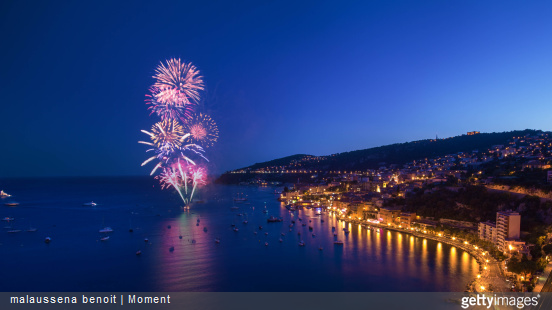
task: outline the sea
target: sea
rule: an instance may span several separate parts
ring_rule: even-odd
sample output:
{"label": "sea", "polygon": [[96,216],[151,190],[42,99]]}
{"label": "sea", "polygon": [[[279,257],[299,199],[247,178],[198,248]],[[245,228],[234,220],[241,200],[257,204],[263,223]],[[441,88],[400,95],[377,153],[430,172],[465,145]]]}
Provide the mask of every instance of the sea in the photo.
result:
{"label": "sea", "polygon": [[[64,291],[209,292],[462,292],[478,272],[478,265],[475,259],[461,249],[431,240],[382,229],[368,229],[341,221],[323,211],[319,216],[313,208],[289,212],[274,193],[282,188],[220,185],[208,185],[198,190],[195,196],[198,201],[188,210],[182,210],[183,203],[174,189],[162,190],[155,179],[148,177],[113,177],[108,178],[66,178],[0,179],[0,188],[14,196],[1,199],[0,218],[10,217],[14,220],[0,222],[0,291],[27,292]],[[283,222],[267,223],[269,216],[283,217]],[[4,202],[19,201],[17,207],[7,207]],[[246,201],[239,203],[233,201],[238,195],[246,197]],[[104,227],[112,227],[113,233],[99,233]],[[92,201],[98,204],[94,207],[82,205]],[[343,242],[342,246],[333,245],[336,239]],[[50,243],[45,242],[46,237],[52,238]]]}

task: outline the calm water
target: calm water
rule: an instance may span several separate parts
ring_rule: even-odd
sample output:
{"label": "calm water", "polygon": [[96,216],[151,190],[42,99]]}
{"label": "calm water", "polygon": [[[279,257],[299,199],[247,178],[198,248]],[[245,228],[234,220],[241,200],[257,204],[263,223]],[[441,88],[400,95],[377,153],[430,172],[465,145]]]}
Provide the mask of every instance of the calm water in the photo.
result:
{"label": "calm water", "polygon": [[[437,242],[389,231],[377,232],[341,222],[324,213],[320,217],[307,209],[291,214],[277,201],[272,188],[225,186],[211,186],[199,193],[206,203],[196,205],[188,212],[181,211],[178,195],[170,190],[161,191],[152,178],[88,178],[84,179],[56,179],[0,180],[0,187],[14,196],[1,200],[0,217],[15,217],[13,222],[1,222],[0,241],[0,291],[463,291],[466,284],[477,274],[478,266],[475,260],[462,250]],[[236,204],[239,210],[231,210],[236,192],[242,192],[248,196],[248,203]],[[109,225],[114,231],[108,241],[100,241],[99,229]],[[339,240],[344,241],[344,247],[334,247],[332,226],[336,227]],[[266,223],[270,215],[284,217],[284,223]],[[7,207],[2,203],[13,200],[20,202],[20,207]],[[98,207],[82,207],[83,202],[97,201]],[[24,231],[9,234],[7,226]],[[350,234],[346,237],[342,228],[349,225]],[[50,244],[43,243],[46,236],[53,238]],[[297,221],[291,232],[289,226],[292,219]],[[38,228],[38,232],[27,232],[30,226]],[[234,233],[230,224],[235,224],[239,231]],[[300,239],[306,243],[304,247],[297,246]],[[142,256],[134,255],[140,248]],[[213,242],[218,236],[220,244]],[[265,205],[269,212],[263,213]],[[302,226],[299,217],[307,226]]]}

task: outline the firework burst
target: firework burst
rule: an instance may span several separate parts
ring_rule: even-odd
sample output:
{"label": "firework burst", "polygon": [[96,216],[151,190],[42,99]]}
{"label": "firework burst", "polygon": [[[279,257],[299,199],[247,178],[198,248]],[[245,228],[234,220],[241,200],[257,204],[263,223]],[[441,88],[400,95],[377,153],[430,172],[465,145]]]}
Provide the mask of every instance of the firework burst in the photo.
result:
{"label": "firework burst", "polygon": [[185,119],[190,117],[193,110],[193,104],[182,104],[185,100],[180,97],[184,95],[175,89],[170,89],[163,91],[153,85],[150,89],[150,94],[146,94],[146,104],[150,105],[148,109],[151,110],[152,115],[154,113],[161,117],[162,120],[183,118]]}
{"label": "firework burst", "polygon": [[168,152],[173,152],[178,149],[179,149],[183,141],[189,135],[185,135],[183,128],[177,121],[172,119],[167,119],[169,120],[164,120],[153,125],[150,132],[143,130],[141,131],[150,136],[152,143],[148,143],[141,141],[140,143],[151,145],[158,149],[165,150]]}
{"label": "firework burst", "polygon": [[162,102],[172,102],[175,104],[183,106],[189,105],[193,103],[197,103],[200,100],[199,91],[204,90],[203,77],[199,75],[199,70],[190,63],[183,62],[179,59],[171,59],[166,62],[166,65],[162,63],[157,67],[155,76],[153,76],[157,81],[153,86],[157,88],[159,91],[156,95],[156,99]]}
{"label": "firework burst", "polygon": [[206,148],[211,146],[217,141],[219,133],[216,123],[207,115],[200,113],[194,115],[190,118],[186,124],[186,131],[190,134],[187,139],[188,141],[198,143],[202,145]]}
{"label": "firework burst", "polygon": [[162,120],[153,125],[150,131],[141,130],[150,137],[150,141],[139,141],[139,143],[152,147],[145,152],[152,152],[156,154],[143,162],[142,167],[152,161],[158,161],[151,172],[152,176],[157,170],[162,172],[154,178],[159,180],[162,189],[173,188],[177,191],[185,204],[191,204],[195,192],[198,187],[206,184],[206,169],[198,165],[201,160],[208,161],[205,155],[205,148],[212,146],[218,139],[218,129],[215,122],[208,116],[203,114],[192,114],[195,106],[200,102],[199,92],[204,89],[202,77],[196,67],[179,59],[170,59],[156,68],[155,83],[149,90],[146,101],[152,114],[159,116]]}

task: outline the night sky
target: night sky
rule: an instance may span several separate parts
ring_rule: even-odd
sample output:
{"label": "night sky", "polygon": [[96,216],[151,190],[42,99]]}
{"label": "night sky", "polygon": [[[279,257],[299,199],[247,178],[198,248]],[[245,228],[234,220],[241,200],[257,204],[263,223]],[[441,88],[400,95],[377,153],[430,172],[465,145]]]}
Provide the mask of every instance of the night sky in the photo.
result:
{"label": "night sky", "polygon": [[298,153],[323,155],[401,142],[463,134],[468,131],[495,132],[529,128],[552,130],[552,1],[347,1],[338,1],[161,2],[157,1],[2,1],[0,5],[1,43],[0,177],[147,175],[152,166],[139,167],[147,157],[146,147],[136,142],[147,138],[140,130],[149,128],[158,118],[149,115],[144,100],[156,66],[162,61],[173,57],[192,62],[200,69],[207,87],[205,111],[219,124],[220,144],[208,151],[214,173]]}

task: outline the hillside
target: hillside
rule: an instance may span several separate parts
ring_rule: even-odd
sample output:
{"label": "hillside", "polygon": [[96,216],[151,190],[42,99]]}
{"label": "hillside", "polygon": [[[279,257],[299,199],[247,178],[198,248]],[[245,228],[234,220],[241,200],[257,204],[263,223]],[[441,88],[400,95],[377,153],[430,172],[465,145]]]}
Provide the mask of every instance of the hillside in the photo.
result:
{"label": "hillside", "polygon": [[[428,158],[433,158],[461,152],[471,152],[475,150],[485,151],[494,145],[507,145],[509,140],[515,137],[538,134],[543,131],[526,129],[499,133],[482,133],[474,135],[464,135],[443,139],[432,139],[401,143],[341,153],[325,156],[317,156],[298,154],[253,165],[227,172],[220,177],[218,182],[225,183],[233,183],[237,181],[243,181],[265,171],[288,171],[287,175],[298,170],[325,171],[363,171],[369,169],[376,169],[381,166],[396,165],[402,165],[417,160]],[[267,180],[279,180],[273,172],[270,177],[265,174],[263,178]],[[229,174],[238,174],[242,176],[230,176]]]}

